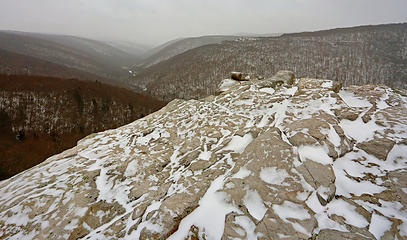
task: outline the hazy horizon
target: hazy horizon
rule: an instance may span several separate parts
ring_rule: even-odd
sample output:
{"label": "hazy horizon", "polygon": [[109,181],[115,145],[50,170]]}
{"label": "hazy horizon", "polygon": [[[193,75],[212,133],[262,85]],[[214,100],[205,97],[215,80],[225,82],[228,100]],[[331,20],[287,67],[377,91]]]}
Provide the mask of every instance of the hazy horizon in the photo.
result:
{"label": "hazy horizon", "polygon": [[210,35],[231,35],[242,33],[264,34],[309,31],[366,25],[407,22],[407,0],[345,0],[341,1],[321,0],[256,0],[252,1],[238,0],[175,0],[171,1],[153,0],[119,0],[115,1],[103,0],[74,0],[61,2],[53,0],[40,0],[36,1],[22,0],[1,0],[0,5],[0,30],[8,30],[71,35],[101,40],[118,40],[135,42],[146,45],[155,46],[174,39]]}

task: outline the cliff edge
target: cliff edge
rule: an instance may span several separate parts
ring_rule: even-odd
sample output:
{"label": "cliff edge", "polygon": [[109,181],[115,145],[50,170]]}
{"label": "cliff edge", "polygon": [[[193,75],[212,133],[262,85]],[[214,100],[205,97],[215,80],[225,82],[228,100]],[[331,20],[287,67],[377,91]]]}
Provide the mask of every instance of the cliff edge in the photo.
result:
{"label": "cliff edge", "polygon": [[370,85],[341,88],[340,84],[331,80],[309,79],[295,79],[293,72],[284,71],[269,79],[248,75],[236,80],[229,79],[222,82],[217,95],[198,100],[174,100],[161,110],[120,128],[90,135],[78,142],[76,147],[54,156],[36,166],[0,183],[0,239],[247,239],[407,239],[407,98],[385,86]]}

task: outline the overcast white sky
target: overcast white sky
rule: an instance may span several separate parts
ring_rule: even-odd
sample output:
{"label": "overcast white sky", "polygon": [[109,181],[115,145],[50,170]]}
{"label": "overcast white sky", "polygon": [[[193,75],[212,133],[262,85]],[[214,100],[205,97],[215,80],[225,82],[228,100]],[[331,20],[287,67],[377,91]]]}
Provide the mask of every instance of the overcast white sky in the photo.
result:
{"label": "overcast white sky", "polygon": [[278,33],[325,29],[370,24],[376,24],[398,22],[407,22],[407,0],[0,0],[0,29],[75,35],[97,39],[106,39],[129,40],[147,44],[154,45],[182,37],[219,34],[252,33]]}

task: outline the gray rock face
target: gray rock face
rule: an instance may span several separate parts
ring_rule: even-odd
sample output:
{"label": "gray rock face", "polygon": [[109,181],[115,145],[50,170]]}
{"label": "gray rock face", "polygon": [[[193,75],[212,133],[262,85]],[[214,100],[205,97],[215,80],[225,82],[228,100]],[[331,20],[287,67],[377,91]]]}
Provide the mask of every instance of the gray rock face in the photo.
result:
{"label": "gray rock face", "polygon": [[[278,87],[260,85],[264,80],[238,82],[234,80],[217,95],[200,100],[174,100],[161,110],[123,127],[91,135],[80,141],[76,147],[54,156],[37,166],[0,183],[0,239],[246,239],[407,239],[407,144],[407,99],[384,86],[353,86],[338,91],[331,80],[305,79],[293,80],[290,72],[284,72],[272,78],[283,83]],[[367,113],[370,119],[362,119]]]}

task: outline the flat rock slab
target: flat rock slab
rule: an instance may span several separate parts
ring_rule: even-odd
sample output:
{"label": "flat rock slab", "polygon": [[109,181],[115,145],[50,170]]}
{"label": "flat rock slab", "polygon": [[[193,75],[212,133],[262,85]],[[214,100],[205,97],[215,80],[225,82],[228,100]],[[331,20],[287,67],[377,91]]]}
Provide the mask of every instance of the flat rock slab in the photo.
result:
{"label": "flat rock slab", "polygon": [[[225,80],[219,95],[199,100],[174,100],[162,109],[123,127],[93,134],[79,141],[77,146],[50,158],[39,165],[0,183],[0,239],[254,239],[407,239],[407,189],[406,185],[407,157],[407,99],[384,86],[353,86],[342,89],[335,81],[305,78],[297,79],[289,72],[282,72],[273,77],[273,81],[263,80],[243,81]],[[279,85],[266,85],[281,80]]]}

